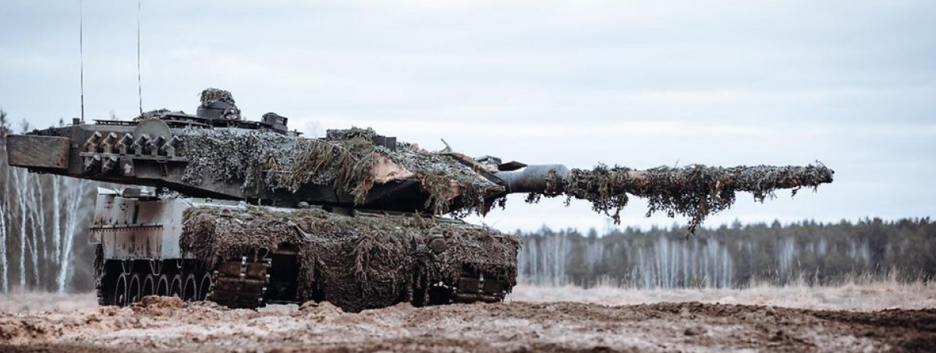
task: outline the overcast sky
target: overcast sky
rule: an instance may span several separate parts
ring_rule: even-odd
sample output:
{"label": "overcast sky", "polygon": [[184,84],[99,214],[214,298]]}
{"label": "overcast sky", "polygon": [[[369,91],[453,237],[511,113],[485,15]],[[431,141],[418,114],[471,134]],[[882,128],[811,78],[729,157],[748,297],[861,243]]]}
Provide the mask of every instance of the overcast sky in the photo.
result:
{"label": "overcast sky", "polygon": [[[166,108],[194,113],[200,90],[213,86],[231,91],[249,120],[271,110],[290,118],[290,126],[310,134],[324,134],[325,129],[361,126],[431,149],[444,148],[440,138],[469,155],[493,155],[530,164],[559,163],[588,169],[598,162],[639,168],[697,163],[716,165],[805,164],[818,160],[837,171],[835,183],[790,199],[788,191],[761,205],[745,193],[735,207],[709,219],[709,227],[731,222],[861,219],[934,216],[936,206],[936,1],[725,0],[719,1],[235,1],[219,1],[144,1],[142,8],[143,110]],[[79,115],[78,1],[0,1],[0,107],[15,120],[26,119],[34,126],[46,126]],[[84,1],[85,104],[87,118],[131,118],[137,114],[136,1]],[[507,211],[496,211],[480,221],[503,230],[576,227],[605,229],[608,218],[591,212],[588,202],[575,202],[566,209],[558,199],[527,206],[520,196],[510,198]],[[644,202],[633,202],[625,212],[622,226],[670,225],[686,219],[644,218]]]}

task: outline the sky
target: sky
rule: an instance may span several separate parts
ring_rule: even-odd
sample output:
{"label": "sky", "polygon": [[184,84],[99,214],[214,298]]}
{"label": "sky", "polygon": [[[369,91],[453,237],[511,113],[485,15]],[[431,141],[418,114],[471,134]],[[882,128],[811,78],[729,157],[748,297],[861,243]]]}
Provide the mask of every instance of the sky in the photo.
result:
{"label": "sky", "polygon": [[[85,118],[131,118],[137,115],[137,17],[141,25],[143,110],[166,108],[194,113],[200,90],[213,86],[231,91],[247,119],[256,120],[269,110],[290,118],[290,127],[315,137],[332,128],[367,127],[434,151],[445,147],[441,140],[470,156],[492,155],[529,164],[560,164],[588,169],[600,162],[643,169],[663,165],[805,165],[818,160],[836,171],[834,183],[792,197],[785,190],[761,205],[748,194],[739,195],[737,205],[708,219],[708,227],[728,223],[858,220],[869,216],[887,219],[936,216],[936,6],[929,0],[857,1],[774,0],[672,1],[361,1],[143,1],[139,13],[136,1],[83,1]],[[79,1],[0,1],[0,109],[39,128],[80,115]],[[551,199],[528,206],[519,194],[508,199],[507,209],[469,220],[506,231],[569,228],[608,230],[609,218],[592,212],[589,203]],[[634,199],[624,212],[621,227],[685,224],[684,218],[645,217],[646,204]]]}

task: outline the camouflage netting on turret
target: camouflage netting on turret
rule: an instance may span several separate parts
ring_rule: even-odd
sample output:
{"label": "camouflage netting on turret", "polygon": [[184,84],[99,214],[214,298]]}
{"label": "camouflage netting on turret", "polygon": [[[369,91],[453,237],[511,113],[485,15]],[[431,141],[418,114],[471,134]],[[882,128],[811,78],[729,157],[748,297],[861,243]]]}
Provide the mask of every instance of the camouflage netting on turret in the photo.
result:
{"label": "camouflage netting on turret", "polygon": [[236,106],[233,96],[229,91],[219,89],[215,88],[207,88],[201,92],[200,97],[202,107],[207,107],[211,106],[214,102],[223,102],[231,105]]}
{"label": "camouflage netting on turret", "polygon": [[[403,301],[414,301],[419,294],[425,298],[427,285],[441,281],[454,282],[461,276],[462,264],[472,264],[479,270],[494,274],[514,286],[516,277],[516,258],[520,243],[518,239],[492,229],[455,222],[436,221],[431,218],[388,216],[340,216],[316,209],[281,211],[252,206],[242,210],[224,211],[216,207],[196,207],[185,211],[181,243],[182,249],[213,266],[217,259],[254,253],[255,249],[274,249],[284,243],[298,245],[300,254],[299,295],[301,300],[324,299],[347,311],[384,307]],[[437,238],[443,239],[448,248],[438,254],[429,248],[429,242]]]}
{"label": "camouflage netting on turret", "polygon": [[240,110],[236,106],[233,96],[229,91],[213,88],[209,88],[202,91],[200,95],[201,104],[199,109],[219,109],[223,110],[218,117],[227,120],[241,120]]}
{"label": "camouflage netting on turret", "polygon": [[[735,194],[740,191],[752,192],[756,201],[763,202],[766,197],[775,197],[774,192],[779,189],[791,189],[794,196],[799,189],[805,187],[817,188],[820,184],[832,182],[833,171],[821,164],[807,166],[741,166],[728,168],[699,165],[691,165],[683,167],[671,167],[663,166],[641,171],[624,167],[599,165],[592,170],[573,169],[561,187],[542,194],[548,197],[567,195],[567,203],[573,198],[591,201],[596,212],[602,212],[614,218],[616,223],[620,223],[620,212],[628,203],[628,194],[648,199],[649,207],[647,217],[660,210],[672,218],[677,214],[689,217],[689,232],[693,233],[707,216],[729,208],[735,201]],[[534,201],[541,195],[531,194],[527,201]]]}
{"label": "camouflage netting on turret", "polygon": [[141,115],[134,118],[133,117],[133,121],[141,121],[151,119],[166,119],[172,115],[183,116],[187,114],[183,111],[172,111],[162,108],[164,109],[157,109],[145,112]]}
{"label": "camouflage netting on turret", "polygon": [[381,158],[394,162],[412,172],[424,191],[430,195],[426,207],[438,214],[448,212],[452,199],[452,180],[461,188],[462,213],[481,210],[484,190],[495,185],[464,167],[451,157],[419,149],[417,145],[399,142],[395,151],[374,144],[372,138],[377,134],[371,129],[352,128],[345,130],[331,130],[325,139],[309,139],[260,130],[202,129],[188,129],[183,143],[184,153],[189,159],[183,180],[196,186],[202,184],[206,176],[213,181],[242,184],[243,190],[282,189],[294,192],[309,184],[333,186],[336,190],[352,195],[357,203],[362,203],[375,182],[374,168]]}

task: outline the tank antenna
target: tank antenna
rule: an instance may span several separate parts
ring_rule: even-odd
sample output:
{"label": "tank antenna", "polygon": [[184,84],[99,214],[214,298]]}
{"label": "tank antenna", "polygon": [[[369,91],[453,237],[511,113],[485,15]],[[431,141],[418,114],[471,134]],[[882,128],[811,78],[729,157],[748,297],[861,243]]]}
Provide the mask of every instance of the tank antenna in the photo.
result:
{"label": "tank antenna", "polygon": [[141,10],[141,6],[142,0],[138,0],[138,7],[137,30],[137,58],[138,80],[139,113],[141,117],[143,116],[142,103],[142,94],[141,71]]}
{"label": "tank antenna", "polygon": [[85,119],[84,99],[83,80],[83,1],[79,0],[79,42],[80,76],[80,91],[81,113],[81,122],[83,123]]}

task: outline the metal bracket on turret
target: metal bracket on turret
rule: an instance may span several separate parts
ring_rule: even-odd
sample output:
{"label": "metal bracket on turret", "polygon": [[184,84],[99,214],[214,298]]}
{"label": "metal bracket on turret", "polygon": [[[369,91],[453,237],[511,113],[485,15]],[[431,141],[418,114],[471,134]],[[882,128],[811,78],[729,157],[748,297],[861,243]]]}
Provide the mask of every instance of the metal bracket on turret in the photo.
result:
{"label": "metal bracket on turret", "polygon": [[110,174],[115,172],[126,176],[136,176],[136,161],[149,161],[157,163],[163,176],[169,175],[167,163],[185,162],[189,161],[186,157],[177,155],[177,147],[182,140],[177,137],[166,138],[161,135],[152,138],[147,134],[140,134],[135,140],[132,133],[125,133],[121,135],[111,131],[105,138],[100,132],[96,131],[85,141],[79,154],[83,161],[83,173],[88,174],[95,173]]}

